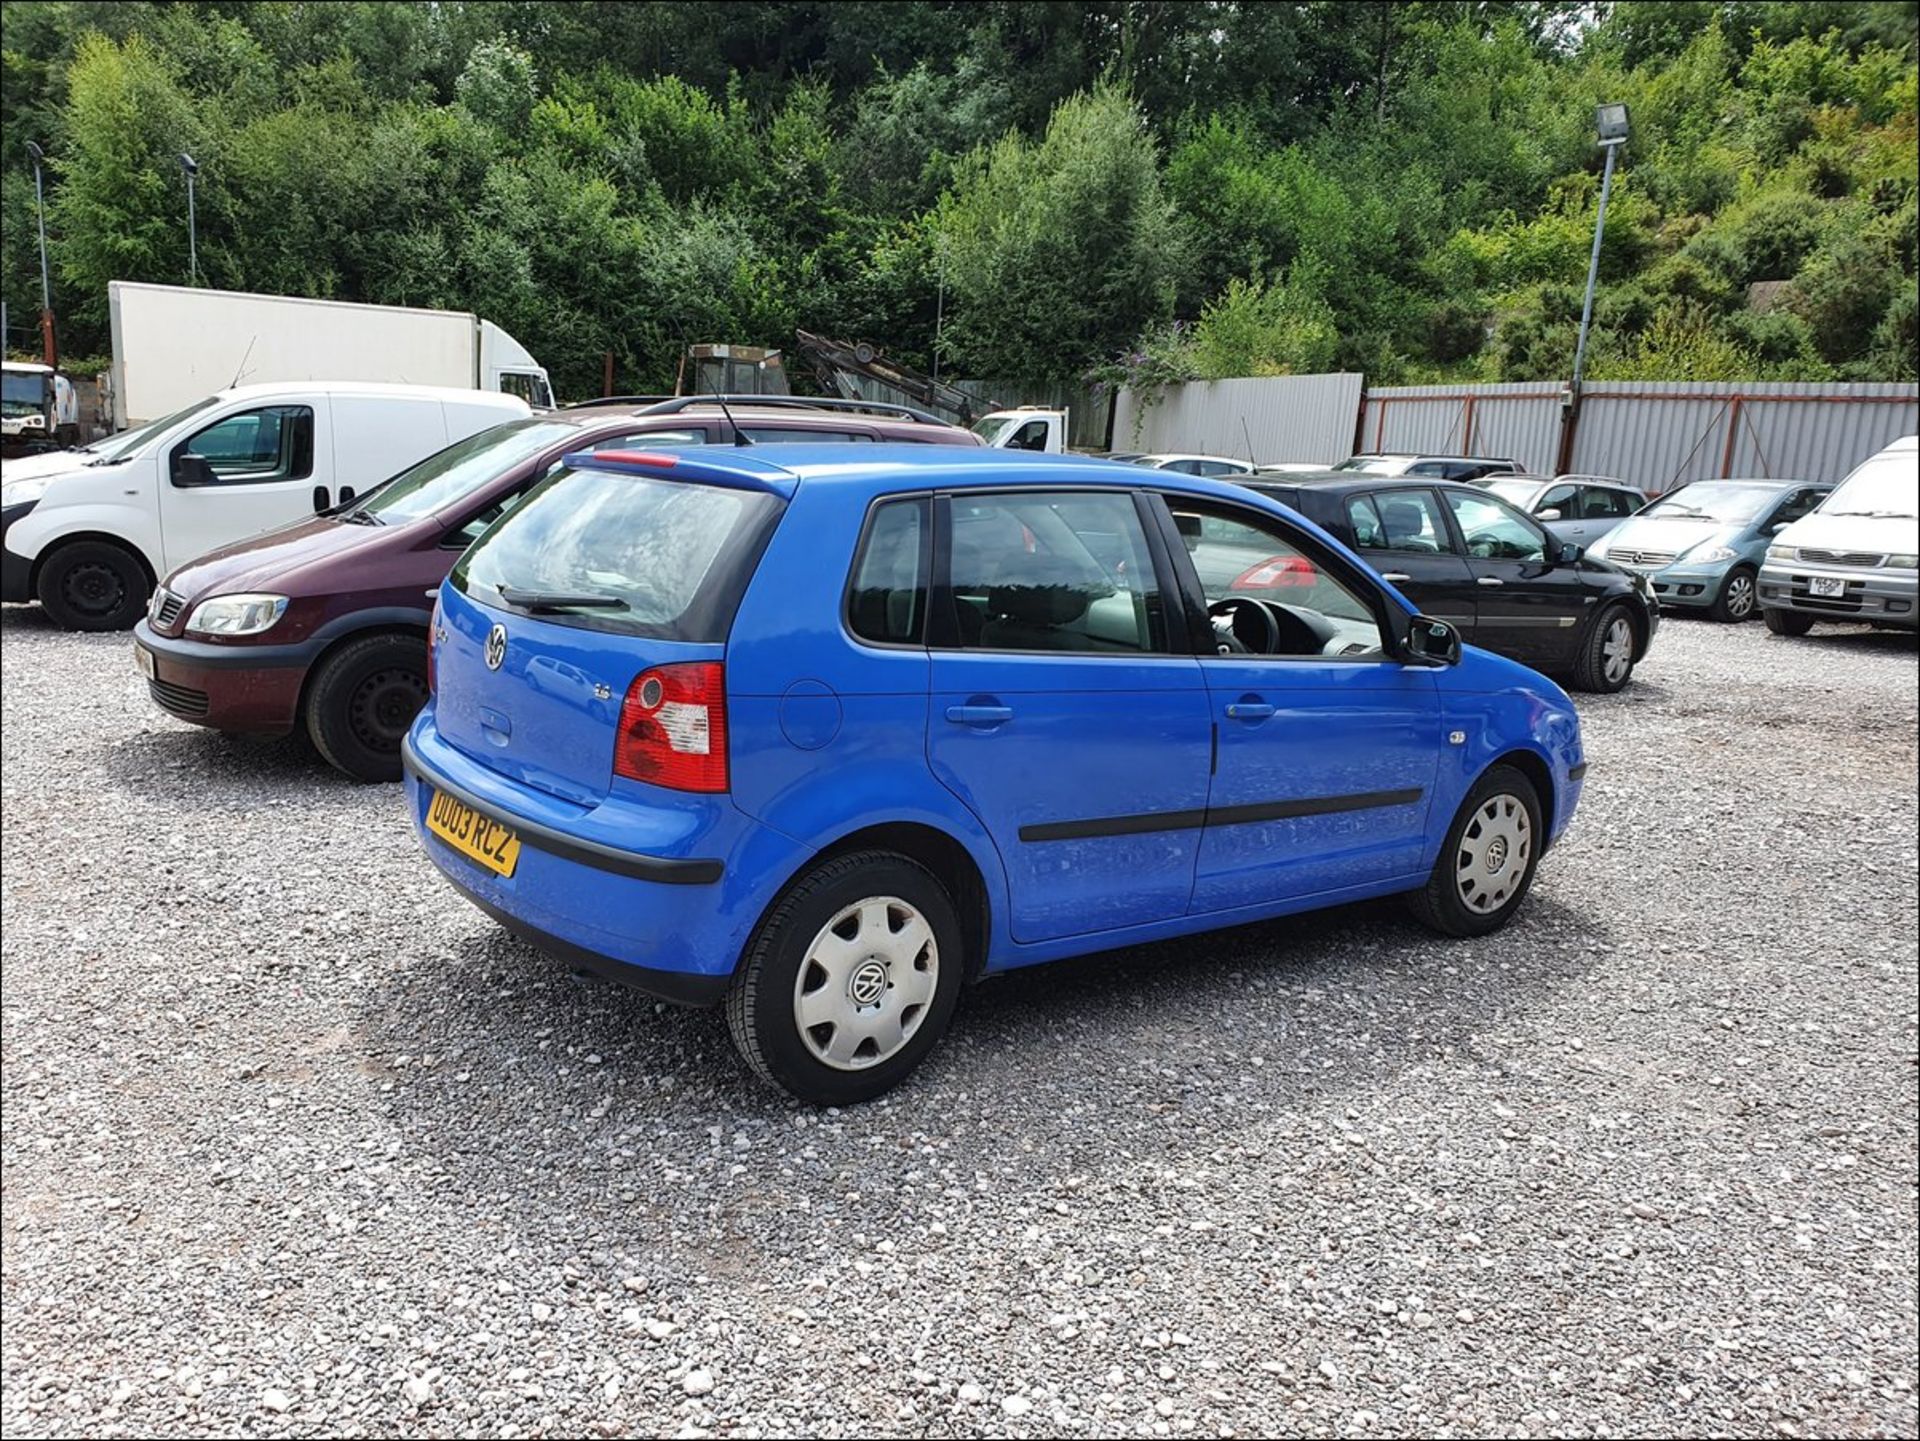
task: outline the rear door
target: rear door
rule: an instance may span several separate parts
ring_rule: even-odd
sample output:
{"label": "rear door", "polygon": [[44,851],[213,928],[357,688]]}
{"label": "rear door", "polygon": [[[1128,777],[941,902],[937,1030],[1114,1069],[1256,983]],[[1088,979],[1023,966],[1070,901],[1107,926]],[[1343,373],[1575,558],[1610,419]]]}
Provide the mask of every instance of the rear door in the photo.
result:
{"label": "rear door", "polygon": [[1531,665],[1558,669],[1571,662],[1590,594],[1584,587],[1578,565],[1558,562],[1559,543],[1531,518],[1485,491],[1451,487],[1441,492],[1459,532],[1477,590],[1475,642]]}
{"label": "rear door", "polygon": [[171,570],[219,546],[269,530],[311,514],[316,508],[316,484],[331,470],[330,398],[316,396],[297,402],[278,402],[233,410],[205,424],[171,446],[160,459],[160,518],[166,569]]}
{"label": "rear door", "polygon": [[1186,913],[1209,779],[1210,721],[1197,663],[1174,632],[1155,541],[1131,492],[1038,488],[943,495],[936,502],[936,573],[927,751],[935,776],[965,803],[992,836],[1007,870],[1012,935],[1025,944],[1175,918]]}
{"label": "rear door", "polygon": [[1645,499],[1637,493],[1621,487],[1601,485],[1582,485],[1578,503],[1582,524],[1578,532],[1567,537],[1584,546],[1590,546],[1645,504]]}
{"label": "rear door", "polygon": [[1473,640],[1478,613],[1478,589],[1470,567],[1448,522],[1437,492],[1432,487],[1413,485],[1351,495],[1340,500],[1344,525],[1335,526],[1377,571],[1411,600],[1422,613],[1454,624],[1465,639]]}

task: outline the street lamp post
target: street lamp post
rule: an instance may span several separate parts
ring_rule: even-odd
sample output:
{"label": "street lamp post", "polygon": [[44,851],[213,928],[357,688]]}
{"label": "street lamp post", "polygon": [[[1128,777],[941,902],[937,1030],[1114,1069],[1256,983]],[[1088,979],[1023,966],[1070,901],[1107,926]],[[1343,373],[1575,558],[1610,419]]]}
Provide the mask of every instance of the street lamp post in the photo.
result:
{"label": "street lamp post", "polygon": [[1597,281],[1597,274],[1611,181],[1619,148],[1626,142],[1629,131],[1628,107],[1624,104],[1613,103],[1597,106],[1596,117],[1599,144],[1605,151],[1604,169],[1581,322],[1573,370],[1572,391],[1577,399],[1582,380]]}
{"label": "street lamp post", "polygon": [[34,170],[42,295],[41,325],[44,363],[51,369],[57,369],[57,351],[51,302],[50,284],[44,216],[44,194],[42,170],[46,155],[37,143],[30,141],[26,145]]}
{"label": "street lamp post", "polygon": [[188,207],[190,258],[190,285],[197,285],[197,247],[194,187],[198,166],[189,154],[183,152],[177,157],[186,179]]}

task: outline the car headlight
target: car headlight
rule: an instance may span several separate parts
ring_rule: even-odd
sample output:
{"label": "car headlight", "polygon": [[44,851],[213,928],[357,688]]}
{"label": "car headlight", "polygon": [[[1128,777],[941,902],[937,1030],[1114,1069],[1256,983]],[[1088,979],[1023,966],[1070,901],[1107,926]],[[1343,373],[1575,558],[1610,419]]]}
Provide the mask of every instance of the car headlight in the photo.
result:
{"label": "car headlight", "polygon": [[1689,553],[1686,558],[1689,563],[1700,564],[1717,564],[1731,561],[1737,558],[1738,552],[1724,545],[1712,544],[1699,548]]}
{"label": "car headlight", "polygon": [[238,594],[216,597],[200,603],[192,612],[185,627],[186,631],[207,635],[230,636],[258,634],[272,627],[284,613],[289,602],[287,597],[267,594]]}
{"label": "car headlight", "polygon": [[1798,552],[1797,547],[1777,545],[1772,545],[1767,548],[1766,557],[1769,561],[1788,562],[1795,562],[1798,558]]}
{"label": "car headlight", "polygon": [[0,486],[0,505],[9,506],[37,501],[42,497],[52,480],[53,476],[39,476],[10,481]]}
{"label": "car headlight", "polygon": [[1887,568],[1911,570],[1920,569],[1920,555],[1912,554],[1894,554],[1888,556],[1885,562]]}

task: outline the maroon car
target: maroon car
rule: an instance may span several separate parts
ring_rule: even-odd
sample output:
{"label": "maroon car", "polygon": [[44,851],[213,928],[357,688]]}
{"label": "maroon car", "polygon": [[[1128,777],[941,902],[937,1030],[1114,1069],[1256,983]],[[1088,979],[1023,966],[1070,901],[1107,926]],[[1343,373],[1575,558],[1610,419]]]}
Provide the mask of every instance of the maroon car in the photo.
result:
{"label": "maroon car", "polygon": [[979,445],[977,436],[922,412],[853,402],[737,397],[730,408],[708,397],[688,397],[646,406],[613,402],[545,413],[489,429],[433,455],[349,504],[210,553],[172,572],[154,592],[147,618],[135,628],[135,655],[155,703],[177,717],[227,732],[275,736],[303,726],[322,755],[345,773],[367,782],[400,778],[399,742],[428,694],[427,632],[437,589],[461,551],[569,451],[643,446],[647,449],[747,441],[898,442]]}

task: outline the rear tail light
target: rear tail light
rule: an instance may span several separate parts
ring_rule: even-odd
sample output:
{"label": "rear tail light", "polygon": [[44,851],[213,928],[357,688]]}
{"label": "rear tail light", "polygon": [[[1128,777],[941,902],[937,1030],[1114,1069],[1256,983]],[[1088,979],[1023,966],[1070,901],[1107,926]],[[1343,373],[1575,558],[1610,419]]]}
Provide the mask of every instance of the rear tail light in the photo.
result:
{"label": "rear tail light", "polygon": [[620,776],[682,791],[717,793],[728,789],[727,739],[723,664],[719,662],[693,662],[652,667],[635,678],[624,699],[616,742],[614,769]]}
{"label": "rear tail light", "polygon": [[1305,557],[1295,555],[1272,557],[1247,570],[1231,583],[1231,590],[1301,587],[1312,587],[1317,579],[1317,569]]}

